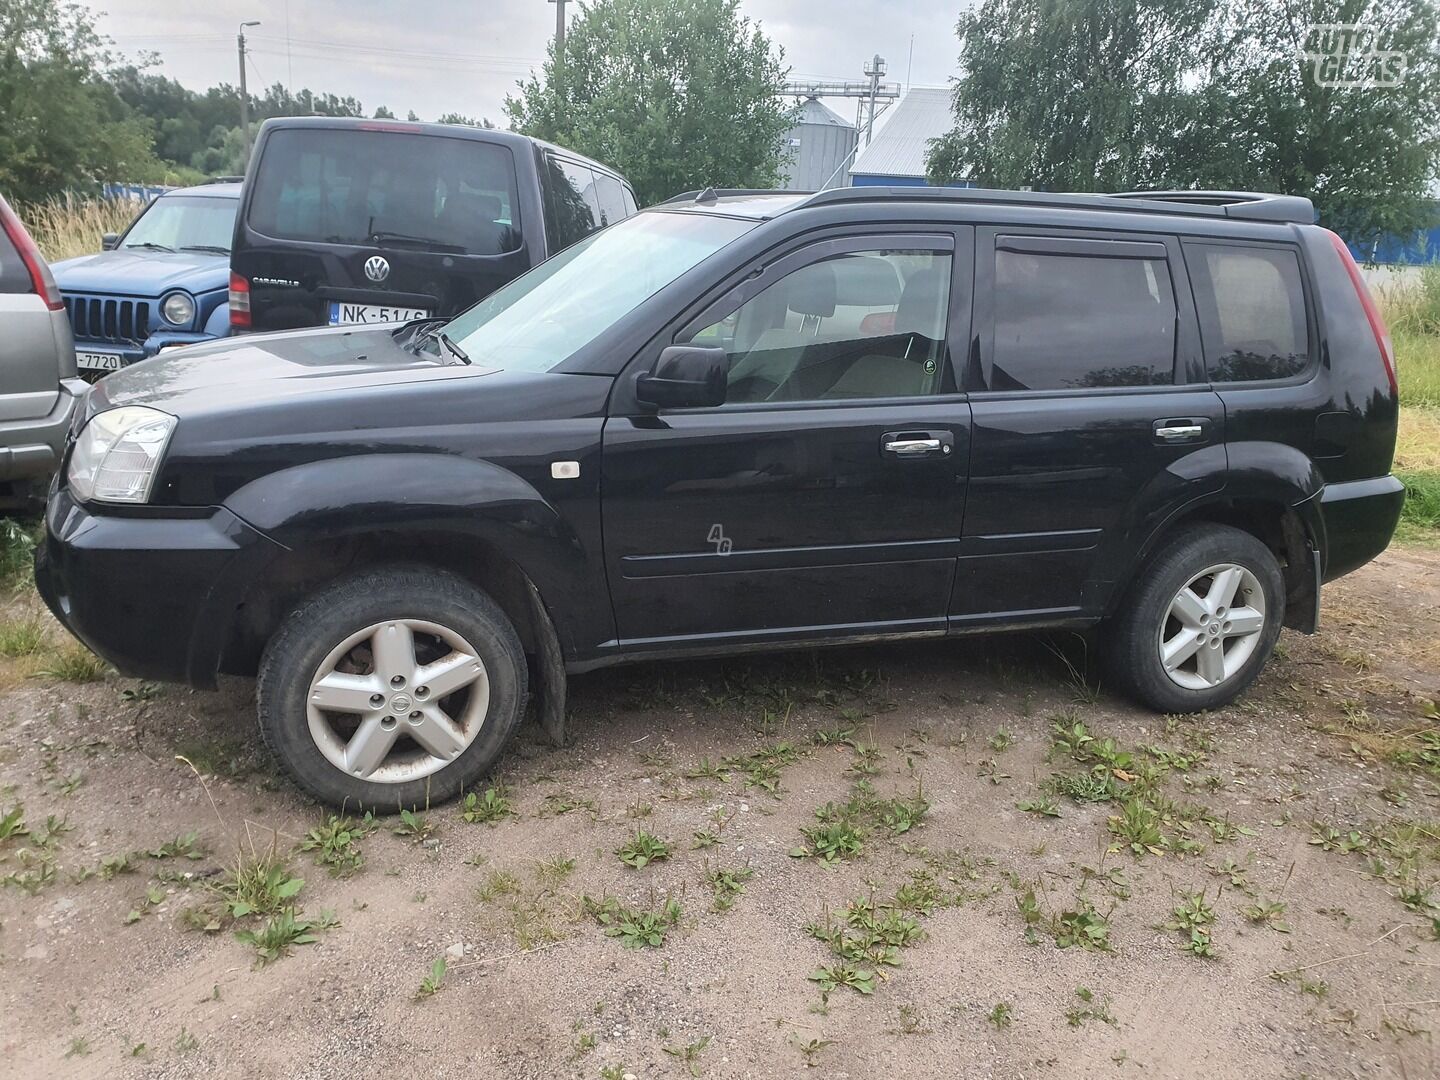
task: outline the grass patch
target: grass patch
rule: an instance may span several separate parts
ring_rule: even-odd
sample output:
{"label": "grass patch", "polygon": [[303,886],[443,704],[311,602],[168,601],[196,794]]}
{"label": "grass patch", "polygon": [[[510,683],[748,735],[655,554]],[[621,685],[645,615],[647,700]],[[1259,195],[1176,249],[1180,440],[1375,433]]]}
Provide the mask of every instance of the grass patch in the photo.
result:
{"label": "grass patch", "polygon": [[0,624],[0,656],[11,658],[29,657],[37,653],[48,644],[48,629],[38,615],[6,620]]}
{"label": "grass patch", "polygon": [[31,573],[33,554],[37,541],[36,537],[41,526],[37,524],[30,529],[11,518],[0,519],[0,582],[13,586],[23,580],[28,580]]}
{"label": "grass patch", "polygon": [[1406,498],[1402,509],[1397,535],[1403,540],[1429,542],[1440,541],[1440,470],[1426,471],[1410,471],[1397,468],[1396,475],[1406,486]]}
{"label": "grass patch", "polygon": [[34,672],[35,677],[74,683],[89,683],[101,680],[109,669],[108,664],[78,642],[71,641],[40,654],[40,666]]}
{"label": "grass patch", "polygon": [[670,931],[679,923],[682,908],[674,898],[667,898],[659,908],[641,909],[627,907],[613,897],[605,897],[597,901],[586,895],[582,900],[584,910],[594,918],[607,936],[618,938],[627,948],[659,947],[663,945]]}

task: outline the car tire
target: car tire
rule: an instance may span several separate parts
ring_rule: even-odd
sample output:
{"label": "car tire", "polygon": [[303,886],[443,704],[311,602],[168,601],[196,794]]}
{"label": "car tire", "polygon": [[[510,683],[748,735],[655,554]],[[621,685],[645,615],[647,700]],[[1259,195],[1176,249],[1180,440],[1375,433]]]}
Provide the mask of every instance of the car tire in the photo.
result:
{"label": "car tire", "polygon": [[403,566],[365,571],[329,585],[304,600],[285,617],[263,653],[256,688],[260,731],[267,746],[300,787],[324,803],[349,809],[391,813],[447,801],[479,781],[493,765],[524,713],[527,679],[524,651],[513,626],[495,601],[455,574],[424,567]]}
{"label": "car tire", "polygon": [[1163,544],[1147,562],[1119,612],[1102,635],[1110,678],[1136,699],[1162,713],[1188,713],[1223,707],[1251,687],[1274,649],[1284,618],[1285,592],[1282,572],[1274,553],[1253,535],[1228,525],[1206,524],[1188,527]]}

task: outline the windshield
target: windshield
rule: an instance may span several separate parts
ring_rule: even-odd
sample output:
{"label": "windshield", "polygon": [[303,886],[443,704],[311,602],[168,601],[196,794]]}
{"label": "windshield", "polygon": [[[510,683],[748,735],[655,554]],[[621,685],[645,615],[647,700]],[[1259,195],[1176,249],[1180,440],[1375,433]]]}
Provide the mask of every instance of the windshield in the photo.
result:
{"label": "windshield", "polygon": [[494,255],[518,249],[521,238],[514,159],[508,147],[473,139],[361,129],[297,129],[275,131],[266,141],[256,171],[248,215],[249,226],[266,236],[315,243],[416,246],[457,254]]}
{"label": "windshield", "polygon": [[234,198],[172,195],[159,197],[134,224],[125,236],[121,246],[125,248],[143,248],[154,245],[172,250],[217,249],[216,253],[229,254],[238,199]]}
{"label": "windshield", "polygon": [[477,362],[508,369],[537,372],[551,369],[569,358],[666,285],[756,225],[755,221],[706,215],[663,212],[641,214],[596,233],[545,262],[455,318],[444,328],[447,335]]}

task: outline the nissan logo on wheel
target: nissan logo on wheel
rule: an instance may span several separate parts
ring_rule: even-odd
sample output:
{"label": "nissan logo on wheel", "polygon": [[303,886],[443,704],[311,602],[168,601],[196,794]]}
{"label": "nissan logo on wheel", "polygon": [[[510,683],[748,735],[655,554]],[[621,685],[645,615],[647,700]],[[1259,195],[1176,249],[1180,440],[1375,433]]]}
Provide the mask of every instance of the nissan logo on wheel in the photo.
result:
{"label": "nissan logo on wheel", "polygon": [[383,282],[388,278],[390,271],[390,265],[384,257],[376,255],[367,259],[364,265],[365,276],[371,281],[377,283]]}

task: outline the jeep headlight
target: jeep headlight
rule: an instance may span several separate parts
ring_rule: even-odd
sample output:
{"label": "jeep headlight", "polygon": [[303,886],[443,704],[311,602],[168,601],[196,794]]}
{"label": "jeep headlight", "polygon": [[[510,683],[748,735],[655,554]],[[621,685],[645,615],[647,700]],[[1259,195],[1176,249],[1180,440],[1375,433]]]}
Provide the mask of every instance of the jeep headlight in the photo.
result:
{"label": "jeep headlight", "polygon": [[172,292],[161,301],[161,313],[166,321],[175,326],[185,326],[191,323],[195,315],[195,305],[193,299],[183,292]]}
{"label": "jeep headlight", "polygon": [[97,500],[106,502],[143,503],[147,501],[164,453],[177,422],[175,417],[149,407],[128,406],[97,413],[82,429],[72,450],[67,476],[71,493],[81,501]]}

